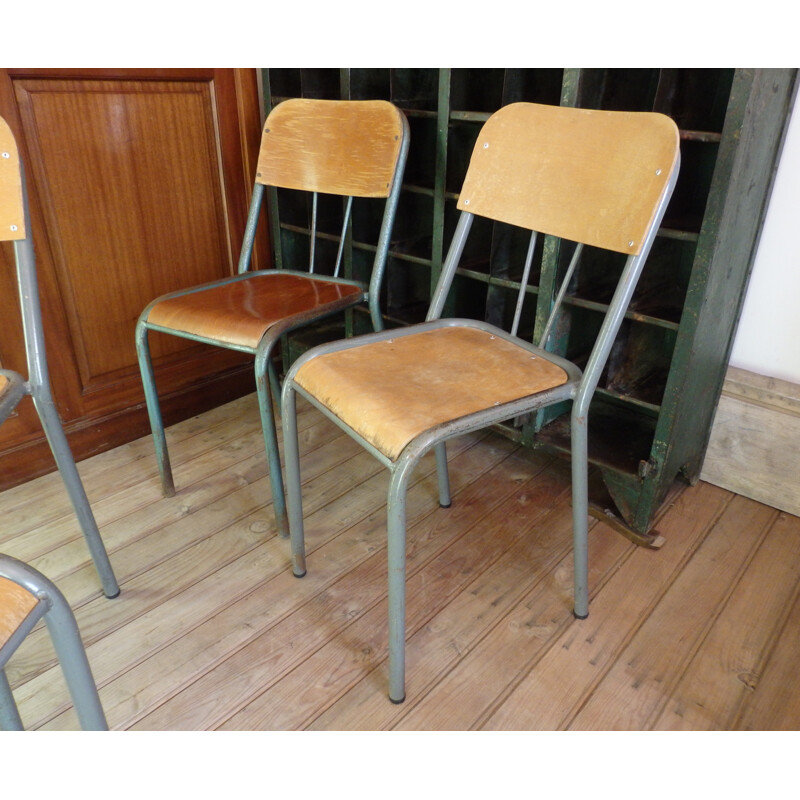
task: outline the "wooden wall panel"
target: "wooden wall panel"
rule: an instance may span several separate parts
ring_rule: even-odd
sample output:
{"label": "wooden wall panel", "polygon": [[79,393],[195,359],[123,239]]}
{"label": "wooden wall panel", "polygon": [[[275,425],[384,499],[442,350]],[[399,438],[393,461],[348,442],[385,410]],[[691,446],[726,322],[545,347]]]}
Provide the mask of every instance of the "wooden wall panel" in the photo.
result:
{"label": "wooden wall panel", "polygon": [[[78,362],[82,392],[98,391],[135,367],[136,360],[131,325],[152,298],[183,285],[213,280],[232,272],[211,108],[210,82],[170,82],[21,80],[15,83],[15,91],[48,231],[51,237],[56,276]],[[187,349],[184,341],[162,339],[155,355]],[[89,191],[84,178],[93,175]]]}
{"label": "wooden wall panel", "polygon": [[[261,126],[259,90],[255,70],[0,70],[0,112],[16,135],[27,173],[48,355],[55,398],[77,459],[148,433],[134,342],[135,320],[148,302],[164,292],[222,277],[235,271],[250,195]],[[150,338],[167,424],[253,389],[251,360],[240,355],[159,335]],[[51,469],[53,465],[29,401],[22,402],[17,423],[0,426],[0,489]],[[4,305],[0,356],[5,366],[25,373],[18,310]],[[14,288],[12,252],[5,248],[0,263],[0,289]],[[269,263],[265,224],[255,253],[258,266]]]}

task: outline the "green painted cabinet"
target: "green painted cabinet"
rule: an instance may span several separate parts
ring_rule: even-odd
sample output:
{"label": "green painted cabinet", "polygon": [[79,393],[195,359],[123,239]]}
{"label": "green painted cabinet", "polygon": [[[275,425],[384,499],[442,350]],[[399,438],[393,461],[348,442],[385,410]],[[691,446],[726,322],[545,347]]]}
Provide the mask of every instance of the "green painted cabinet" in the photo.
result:
{"label": "green painted cabinet", "polygon": [[[481,124],[495,109],[512,102],[525,101],[617,110],[654,110],[673,116],[681,131],[682,170],[676,190],[590,411],[590,457],[596,475],[593,505],[633,537],[646,543],[656,513],[678,477],[694,482],[699,475],[786,124],[794,100],[797,74],[795,69],[474,69],[270,69],[262,71],[266,107],[292,96],[391,100],[405,111],[411,128],[411,146],[382,300],[387,327],[423,320],[456,219],[455,201]],[[503,225],[477,219],[447,309],[447,315],[480,318],[502,326],[513,316],[528,239]],[[598,330],[623,260],[587,248],[547,347],[580,363]],[[520,335],[538,340],[571,252],[571,244],[540,236],[524,304]],[[308,257],[309,210],[289,191],[272,195],[271,216],[276,265]],[[557,411],[509,421],[503,431],[529,446],[569,452],[569,415]],[[374,220],[368,200],[356,204],[345,248],[347,274],[366,277],[373,256],[367,233]],[[368,330],[368,319],[356,313],[342,323],[287,342],[283,354],[287,362],[316,341]],[[343,210],[338,204],[323,208],[317,246],[336,251]]]}

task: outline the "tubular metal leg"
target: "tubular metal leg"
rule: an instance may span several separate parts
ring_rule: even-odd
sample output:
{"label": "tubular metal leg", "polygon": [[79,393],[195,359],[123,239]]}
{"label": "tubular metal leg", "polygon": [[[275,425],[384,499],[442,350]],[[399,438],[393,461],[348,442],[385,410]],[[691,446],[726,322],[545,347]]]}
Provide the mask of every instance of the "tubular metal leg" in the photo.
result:
{"label": "tubular metal leg", "polygon": [[256,357],[255,368],[256,384],[264,439],[268,462],[269,476],[272,492],[273,505],[278,533],[281,538],[289,538],[289,529],[276,428],[267,363],[269,359],[269,351],[263,353],[259,352]]}
{"label": "tubular metal leg", "polygon": [[388,497],[387,544],[388,574],[388,638],[389,660],[389,699],[397,705],[405,700],[405,620],[406,568],[406,501],[408,478],[414,465],[407,462],[395,466],[391,476]]}
{"label": "tubular metal leg", "polygon": [[169,458],[165,433],[155,381],[149,345],[147,328],[141,322],[137,325],[136,334],[136,346],[141,376],[157,461],[164,496],[170,497],[175,495],[174,479]]}
{"label": "tubular metal leg", "polygon": [[23,730],[23,725],[4,670],[0,667],[0,730],[9,731],[19,731]]}
{"label": "tubular metal leg", "polygon": [[108,726],[74,616],[66,600],[58,589],[52,583],[47,589],[51,606],[44,618],[53,642],[81,727],[85,730],[108,730]]}
{"label": "tubular metal leg", "polygon": [[572,485],[574,569],[574,614],[576,618],[585,619],[588,615],[589,596],[588,581],[588,421],[586,416],[573,413],[571,427],[571,451]]}
{"label": "tubular metal leg", "polygon": [[282,399],[280,382],[275,367],[274,361],[271,357],[267,360],[270,385],[273,398],[278,410],[278,412],[282,417]]}
{"label": "tubular metal leg", "polygon": [[291,544],[293,574],[299,578],[305,576],[306,570],[300,470],[296,414],[296,394],[289,383],[284,388],[282,417],[288,514]]}
{"label": "tubular metal leg", "polygon": [[48,387],[34,387],[32,391],[34,404],[40,418],[48,441],[77,517],[89,550],[100,578],[104,594],[109,598],[117,597],[120,592],[107,552],[97,527],[96,521],[92,511]]}
{"label": "tubular metal leg", "polygon": [[449,508],[451,504],[451,498],[448,467],[447,462],[446,446],[445,442],[440,442],[435,448],[436,463],[439,488],[439,502],[441,507],[445,508]]}

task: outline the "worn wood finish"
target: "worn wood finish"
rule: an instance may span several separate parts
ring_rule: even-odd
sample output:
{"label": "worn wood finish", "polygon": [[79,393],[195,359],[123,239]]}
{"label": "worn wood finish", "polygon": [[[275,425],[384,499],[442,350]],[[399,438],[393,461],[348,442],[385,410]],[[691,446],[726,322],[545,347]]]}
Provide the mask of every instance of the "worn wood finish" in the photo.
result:
{"label": "worn wood finish", "polygon": [[467,326],[450,326],[321,355],[305,363],[294,378],[298,384],[392,461],[396,460],[406,445],[416,436],[441,424],[505,403],[542,392],[567,383],[567,374],[562,368],[507,340]]}
{"label": "worn wood finish", "polygon": [[[656,522],[668,541],[659,551],[638,548],[597,521],[590,534],[592,614],[585,622],[572,618],[569,474],[564,462],[526,449],[495,433],[454,439],[451,449],[452,509],[439,509],[434,459],[428,456],[416,474],[409,498],[409,699],[398,707],[385,698],[385,471],[308,404],[301,403],[300,422],[309,540],[318,567],[301,582],[291,576],[287,543],[275,535],[256,398],[251,395],[170,428],[171,446],[185,486],[174,499],[161,497],[148,436],[87,460],[80,465],[124,591],[113,604],[100,597],[57,474],[0,493],[0,549],[47,570],[73,606],[111,727],[143,730],[254,729],[372,730],[565,729],[796,730],[800,724],[800,697],[795,676],[800,639],[800,519],[702,481],[675,496]],[[45,729],[78,727],[43,625],[29,635],[6,668],[26,727]]]}
{"label": "worn wood finish", "polygon": [[678,128],[668,116],[649,113],[616,113],[534,104],[509,104],[494,115],[481,130],[472,155],[469,171],[459,197],[457,208],[514,225],[620,252],[639,254],[659,200],[675,165],[678,151]]}
{"label": "worn wood finish", "polygon": [[352,102],[335,102],[323,100],[293,99],[282,103],[272,110],[264,130],[257,171],[257,181],[270,186],[360,197],[388,197],[403,136],[402,116],[393,105],[384,101]]}
{"label": "worn wood finish", "polygon": [[[255,70],[149,70],[9,69],[0,71],[0,112],[16,135],[27,178],[53,392],[74,454],[79,459],[144,434],[148,428],[134,345],[134,327],[139,312],[156,294],[231,274],[244,227],[257,156],[261,124]],[[253,379],[243,357],[180,340],[154,337],[154,353],[167,423],[253,389]],[[32,405],[22,402],[18,413],[0,429],[0,486],[7,486],[55,468]],[[0,247],[0,293],[10,304],[0,348],[0,363],[24,374],[24,354],[15,306],[14,262],[10,245]],[[256,257],[261,266],[268,265],[267,239],[259,235]]]}
{"label": "worn wood finish", "polygon": [[37,598],[20,585],[0,575],[0,649],[5,644],[39,602]]}
{"label": "worn wood finish", "polygon": [[148,323],[172,330],[254,350],[265,333],[278,322],[313,313],[322,315],[353,304],[363,298],[364,291],[358,286],[342,284],[311,277],[286,274],[277,272],[263,273],[241,280],[164,300],[155,304],[148,315]]}

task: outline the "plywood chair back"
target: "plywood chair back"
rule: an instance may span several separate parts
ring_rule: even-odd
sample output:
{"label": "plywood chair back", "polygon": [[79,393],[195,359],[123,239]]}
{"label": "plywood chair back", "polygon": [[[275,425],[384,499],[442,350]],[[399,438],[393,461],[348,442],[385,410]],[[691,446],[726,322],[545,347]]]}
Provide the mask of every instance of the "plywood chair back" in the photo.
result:
{"label": "plywood chair back", "polygon": [[16,141],[6,121],[0,117],[0,241],[14,241],[26,239],[26,231],[21,170],[19,155]]}
{"label": "plywood chair back", "polygon": [[298,98],[284,101],[273,109],[264,128],[258,162],[256,180],[260,184],[292,189],[349,196],[384,198],[389,197],[404,136],[404,121],[401,112],[391,103],[384,101],[330,101]]}
{"label": "plywood chair back", "polygon": [[517,102],[501,109],[486,122],[477,141],[457,205],[460,210],[562,238],[628,254],[639,254],[677,157],[678,132],[671,118],[656,113],[596,111]]}

